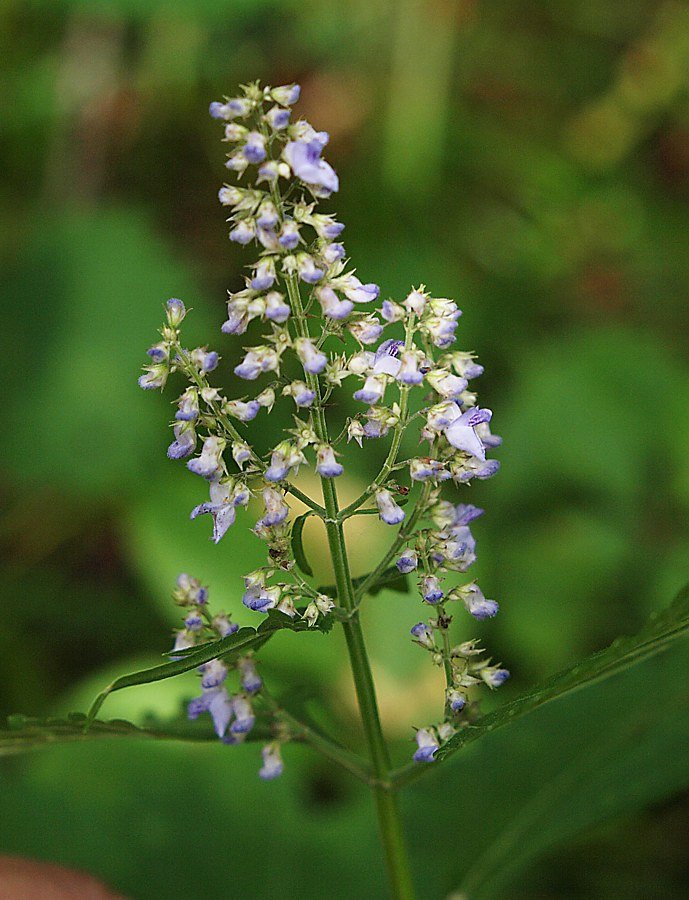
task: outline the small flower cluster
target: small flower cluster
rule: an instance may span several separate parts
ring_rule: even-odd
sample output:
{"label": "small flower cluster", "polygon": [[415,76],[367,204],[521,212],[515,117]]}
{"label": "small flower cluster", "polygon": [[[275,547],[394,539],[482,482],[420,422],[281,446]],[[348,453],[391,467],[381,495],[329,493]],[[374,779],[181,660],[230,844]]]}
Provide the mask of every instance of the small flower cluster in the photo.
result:
{"label": "small flower cluster", "polygon": [[[220,659],[214,659],[198,667],[201,683],[201,694],[188,704],[188,718],[193,721],[206,711],[211,716],[216,734],[225,744],[240,744],[255,725],[255,717],[252,702],[264,685],[250,653],[229,664]],[[184,573],[178,577],[173,599],[184,609],[184,627],[176,632],[173,654],[192,648],[199,643],[226,637],[237,632],[239,627],[223,612],[211,616],[208,607],[208,590],[197,580]],[[282,764],[279,741],[272,741],[262,748],[263,766],[258,774],[268,781],[282,774]],[[239,673],[240,690],[233,694],[228,693],[226,679],[233,669]],[[181,658],[172,654],[173,659]]]}
{"label": "small flower cluster", "polygon": [[445,605],[460,600],[469,614],[478,621],[496,616],[499,608],[497,602],[486,598],[476,582],[472,581],[445,591],[444,581],[448,573],[464,573],[476,559],[476,542],[468,526],[485,511],[470,504],[453,504],[440,498],[437,490],[430,495],[429,517],[435,526],[418,531],[413,545],[406,548],[395,563],[401,573],[420,570],[419,591],[424,602],[436,608],[438,614],[426,622],[418,622],[411,630],[412,639],[420,646],[431,653],[434,664],[445,667],[447,682],[444,719],[439,727],[417,730],[418,749],[413,758],[418,761],[431,761],[440,744],[454,733],[468,702],[467,688],[483,683],[494,690],[510,677],[508,670],[490,665],[490,660],[477,659],[484,652],[477,648],[477,641],[468,641],[448,651],[447,631],[452,620]]}
{"label": "small flower cluster", "polygon": [[[501,670],[449,651],[445,603],[459,599],[476,620],[494,616],[498,604],[485,598],[475,582],[448,589],[447,577],[465,571],[475,559],[475,541],[468,526],[483,510],[443,499],[442,491],[494,475],[500,465],[485,454],[502,441],[490,433],[491,410],[481,408],[469,383],[484,371],[472,354],[453,349],[461,311],[452,299],[432,297],[422,284],[400,302],[389,299],[372,308],[380,293],[378,285],[362,282],[350,266],[340,237],[344,227],[332,214],[316,212],[317,203],[339,189],[337,174],[321,156],[329,137],[302,120],[292,121],[292,106],[300,96],[297,84],[273,88],[249,84],[239,96],[211,104],[210,115],[222,124],[229,149],[226,166],[238,182],[221,187],[218,200],[229,212],[229,239],[255,251],[243,289],[230,294],[222,334],[236,337],[260,330],[259,342],[247,347],[233,371],[243,390],[229,399],[207,379],[219,363],[218,353],[202,346],[189,351],[182,346],[179,327],[187,311],[179,299],[168,300],[161,341],[149,349],[150,362],[139,381],[142,388],[163,388],[173,370],[181,373],[189,383],[177,401],[169,458],[186,460],[187,469],[207,482],[211,498],[191,510],[191,519],[210,514],[215,544],[221,541],[253,496],[262,500],[263,509],[252,530],[267,546],[269,564],[244,576],[243,604],[260,614],[276,608],[295,621],[298,614],[312,627],[333,611],[336,601],[313,587],[299,572],[293,549],[289,494],[306,504],[312,514],[335,527],[351,516],[374,511],[386,526],[400,527],[378,572],[395,563],[402,574],[418,571],[421,600],[436,608],[437,618],[412,630],[414,639],[446,667],[449,696],[481,681],[496,688]],[[323,485],[323,496],[336,497],[334,481],[343,475],[342,451],[355,455],[365,442],[389,440],[387,455],[377,476],[352,505],[329,513],[294,484],[301,466],[313,466]],[[258,455],[244,435],[244,425],[278,404],[287,404],[295,423],[264,456]],[[349,378],[356,383],[347,392],[356,405],[340,436],[331,437],[327,414],[330,398]],[[446,704],[446,721],[437,729],[420,729],[418,759],[432,759],[429,740],[444,741],[462,707],[454,694]],[[407,458],[401,457],[402,437],[414,424],[421,447]],[[242,717],[235,712],[233,726],[221,719],[223,737],[241,733]],[[204,693],[196,705],[213,713]],[[219,691],[222,681],[204,690]]]}

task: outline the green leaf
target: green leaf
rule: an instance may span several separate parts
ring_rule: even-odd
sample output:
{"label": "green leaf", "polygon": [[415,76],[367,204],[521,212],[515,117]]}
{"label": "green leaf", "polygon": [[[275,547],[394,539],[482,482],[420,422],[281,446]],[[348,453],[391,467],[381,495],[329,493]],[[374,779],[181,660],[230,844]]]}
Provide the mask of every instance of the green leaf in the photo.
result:
{"label": "green leaf", "polygon": [[[408,576],[399,572],[399,570],[394,566],[383,571],[371,585],[367,591],[368,595],[373,596],[377,595],[381,590],[386,589],[394,592],[406,594],[410,592],[410,586]],[[318,591],[333,597],[337,595],[337,589],[335,585],[326,585],[317,587]],[[362,584],[368,579],[371,573],[368,573],[352,579],[352,584],[355,592],[359,589]]]}
{"label": "green leaf", "polygon": [[[206,720],[191,722],[185,719],[177,719],[170,722],[160,722],[151,716],[145,725],[140,726],[123,719],[101,720],[90,720],[85,713],[71,713],[64,717],[37,718],[16,714],[7,717],[8,729],[0,729],[0,756],[11,755],[51,745],[112,738],[143,738],[207,743],[217,741],[217,736]],[[263,715],[264,722],[257,716],[257,722],[246,740],[253,741],[263,741],[272,733]]]}
{"label": "green leaf", "polygon": [[303,546],[303,531],[304,525],[307,519],[313,513],[307,512],[297,517],[294,521],[291,536],[291,543],[293,555],[297,565],[303,573],[309,576],[313,576],[313,571],[307,560]]}
{"label": "green leaf", "polygon": [[[472,900],[506,900],[543,894],[542,873],[557,871],[564,861],[556,855],[582,833],[605,845],[608,828],[591,837],[589,829],[612,819],[612,833],[641,828],[638,849],[644,848],[643,830],[659,820],[656,814],[637,816],[642,807],[661,804],[689,786],[689,695],[686,689],[686,673],[689,669],[689,641],[679,639],[667,645],[667,650],[579,691],[536,709],[533,714],[518,719],[512,727],[495,731],[439,767],[427,766],[437,774],[409,787],[408,808],[417,810],[415,850],[419,859],[432,858],[437,834],[420,815],[418,809],[445,810],[454,846],[446,845],[447,867],[438,884],[427,884],[428,896],[446,896],[454,889]],[[461,796],[463,808],[477,810],[470,829],[457,833],[449,798]],[[530,876],[528,868],[547,852],[551,857]],[[581,896],[609,896],[604,890],[588,887]],[[595,846],[588,848],[597,853],[606,852]]]}
{"label": "green leaf", "polygon": [[476,722],[462,729],[437,752],[436,759],[440,760],[448,757],[467,744],[511,722],[543,705],[573,692],[581,690],[621,672],[666,649],[679,639],[689,634],[689,585],[679,593],[671,605],[658,613],[653,614],[646,625],[634,636],[618,638],[606,649],[593,654],[581,662],[555,675],[498,709],[482,717]]}
{"label": "green leaf", "polygon": [[179,658],[174,661],[119,677],[101,692],[94,701],[88,713],[88,722],[93,721],[108,695],[124,688],[145,684],[176,676],[217,658],[231,660],[263,645],[279,630],[286,629],[294,631],[317,631],[322,630],[317,624],[309,629],[306,622],[301,619],[294,620],[277,610],[270,610],[266,619],[258,628],[244,627],[235,633],[219,640],[207,643],[186,651],[178,651]]}

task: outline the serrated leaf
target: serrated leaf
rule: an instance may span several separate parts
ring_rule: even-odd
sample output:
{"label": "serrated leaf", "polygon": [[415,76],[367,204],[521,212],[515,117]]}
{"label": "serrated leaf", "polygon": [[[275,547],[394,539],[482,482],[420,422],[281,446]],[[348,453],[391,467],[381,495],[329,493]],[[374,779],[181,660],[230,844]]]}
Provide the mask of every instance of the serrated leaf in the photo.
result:
{"label": "serrated leaf", "polygon": [[303,573],[309,576],[313,576],[313,571],[307,560],[303,546],[303,530],[306,520],[312,513],[308,512],[299,516],[295,519],[292,527],[291,540],[291,546],[295,561],[297,565]]}
{"label": "serrated leaf", "polygon": [[[206,721],[191,722],[181,719],[170,722],[159,722],[152,718],[142,727],[123,719],[103,720],[90,720],[84,713],[72,713],[65,717],[36,718],[18,714],[7,717],[8,729],[0,729],[0,756],[10,755],[61,743],[70,743],[112,738],[143,738],[192,742],[211,742],[219,740],[214,730]],[[246,736],[246,740],[255,741],[265,740],[272,733],[266,721],[262,723],[258,719],[251,732]]]}
{"label": "serrated leaf", "polygon": [[294,620],[277,610],[270,610],[267,617],[258,628],[244,627],[235,633],[217,641],[208,642],[189,651],[179,651],[180,658],[164,664],[122,676],[114,681],[97,696],[88,712],[88,723],[94,719],[108,695],[124,688],[145,684],[173,677],[188,671],[214,659],[221,658],[229,661],[251,650],[255,650],[264,644],[279,630],[286,629],[297,631],[320,631],[318,624],[309,629],[306,622],[301,619]]}
{"label": "serrated leaf", "polygon": [[[558,673],[520,696],[463,728],[438,750],[436,757],[437,761],[447,758],[467,744],[510,723],[543,705],[615,675],[670,647],[677,640],[689,635],[689,585],[679,593],[671,605],[659,613],[653,614],[646,625],[634,636],[619,638],[608,648],[597,652],[571,667]],[[399,783],[415,778],[414,768],[407,768],[400,775]]]}

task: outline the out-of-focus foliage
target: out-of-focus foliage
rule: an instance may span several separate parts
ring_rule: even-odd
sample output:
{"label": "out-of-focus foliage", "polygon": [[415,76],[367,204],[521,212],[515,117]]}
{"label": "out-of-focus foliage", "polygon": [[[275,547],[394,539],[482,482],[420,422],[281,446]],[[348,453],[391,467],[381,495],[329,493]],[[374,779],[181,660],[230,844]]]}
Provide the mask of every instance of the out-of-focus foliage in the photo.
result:
{"label": "out-of-focus foliage", "polygon": [[[186,570],[210,584],[211,598],[250,625],[239,601],[240,574],[262,549],[253,535],[235,530],[216,548],[207,539],[207,523],[187,521],[205,486],[165,456],[170,399],[140,393],[135,380],[170,295],[192,306],[186,340],[211,344],[231,364],[242,344],[219,334],[225,290],[239,286],[245,258],[229,242],[215,192],[222,181],[223,150],[205,113],[209,102],[248,80],[303,83],[302,114],[332,134],[328,154],[343,184],[331,205],[348,225],[347,246],[360,273],[397,299],[419,282],[463,307],[459,344],[476,350],[486,368],[479,391],[504,439],[501,475],[466,495],[488,511],[477,525],[479,583],[502,604],[499,619],[479,627],[457,616],[458,640],[485,633],[522,688],[635,628],[689,580],[689,375],[686,346],[689,323],[689,11],[679,0],[525,2],[521,0],[346,0],[340,3],[228,0],[173,4],[127,0],[8,0],[0,11],[0,117],[4,439],[1,465],[3,627],[0,631],[0,709],[40,715],[81,706],[116,673],[159,662],[177,615],[168,598],[176,573]],[[137,897],[233,892],[238,896],[333,896],[332,872],[348,872],[341,896],[361,895],[359,866],[374,897],[383,884],[364,796],[306,752],[294,751],[282,784],[259,785],[255,748],[181,748],[115,745],[58,750],[3,765],[1,850],[81,864]],[[625,871],[613,863],[634,847],[651,855],[636,881],[680,897],[687,837],[675,830],[676,805],[614,821],[570,843],[583,828],[669,797],[689,781],[682,755],[681,686],[687,658],[678,651],[602,688],[584,709],[575,696],[463,752],[444,778],[412,788],[407,807],[418,838],[418,870],[435,872],[433,890],[456,888],[460,874],[517,896],[500,878],[515,875],[546,897],[632,896]],[[437,687],[406,635],[421,613],[411,596],[383,592],[365,611],[384,718],[400,761],[409,756],[411,727],[432,720]],[[333,728],[351,739],[355,712],[337,637],[278,636],[267,648],[264,675],[278,682],[299,679],[315,698],[328,697]],[[172,689],[117,695],[122,715],[139,716],[159,703],[168,713],[196,689],[191,675]],[[215,835],[210,857],[219,861],[243,834],[226,873],[179,853],[203,835]],[[360,520],[368,530],[352,536],[357,574],[372,541],[385,542],[374,522]],[[652,857],[663,828],[672,825],[677,855]],[[643,755],[664,756],[667,764],[644,775]],[[455,830],[464,836],[445,848],[434,837]],[[304,543],[324,540],[309,519]],[[567,769],[568,787],[546,775]],[[554,854],[523,874],[544,851]]]}

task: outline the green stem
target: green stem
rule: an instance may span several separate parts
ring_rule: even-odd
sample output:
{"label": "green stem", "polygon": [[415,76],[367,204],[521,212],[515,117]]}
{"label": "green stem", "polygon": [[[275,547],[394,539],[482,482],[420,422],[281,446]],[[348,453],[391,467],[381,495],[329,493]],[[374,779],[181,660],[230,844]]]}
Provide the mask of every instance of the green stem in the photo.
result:
{"label": "green stem", "polygon": [[[371,784],[377,811],[379,826],[391,892],[394,900],[414,900],[414,891],[397,799],[391,788],[389,777],[391,764],[380,720],[374,684],[353,589],[336,489],[333,478],[321,478],[325,510],[326,532],[335,574],[338,602],[351,616],[342,623],[345,635],[355,688],[375,780]],[[316,393],[316,402],[313,408],[313,428],[320,442],[328,443],[327,426],[318,375],[306,373],[308,387]],[[300,337],[310,337],[296,275],[285,277],[296,329]]]}
{"label": "green stem", "polygon": [[300,740],[307,743],[324,756],[334,762],[366,784],[370,785],[373,781],[371,768],[356,755],[311,727],[281,707],[277,702],[264,688],[261,694],[261,699],[279,722],[284,724],[291,740]]}

